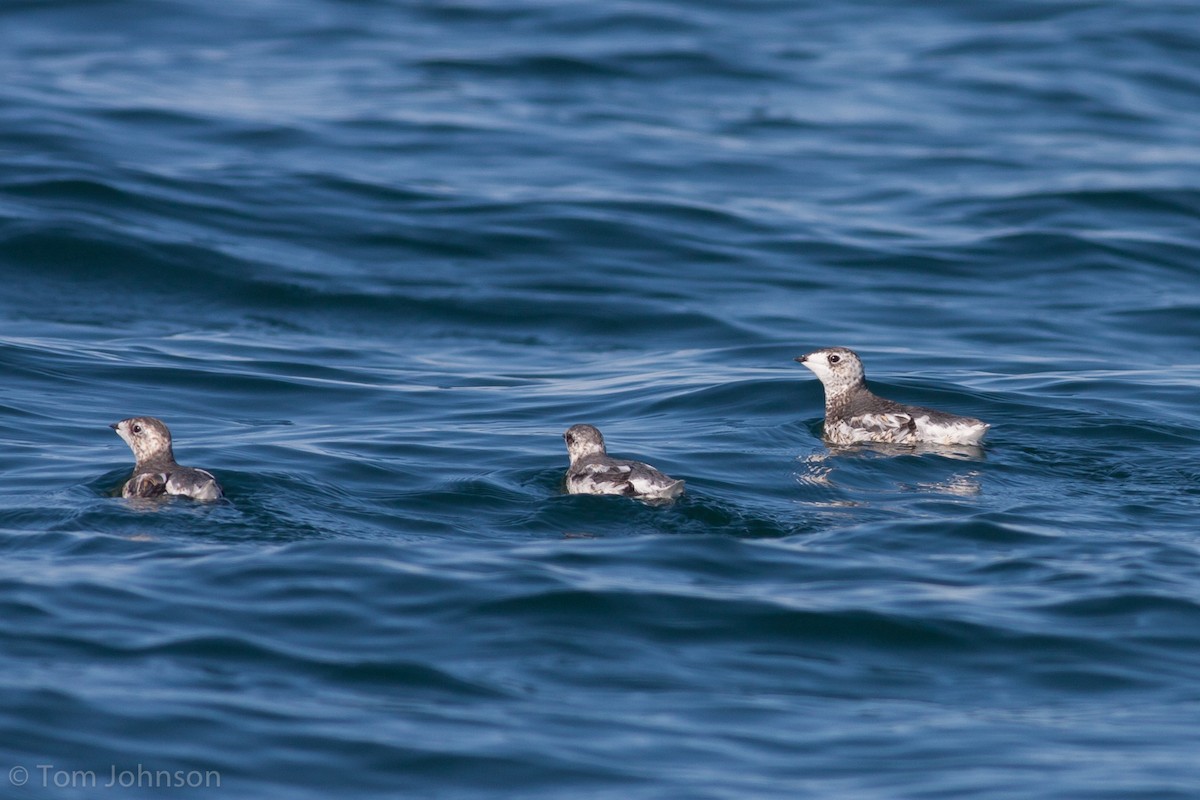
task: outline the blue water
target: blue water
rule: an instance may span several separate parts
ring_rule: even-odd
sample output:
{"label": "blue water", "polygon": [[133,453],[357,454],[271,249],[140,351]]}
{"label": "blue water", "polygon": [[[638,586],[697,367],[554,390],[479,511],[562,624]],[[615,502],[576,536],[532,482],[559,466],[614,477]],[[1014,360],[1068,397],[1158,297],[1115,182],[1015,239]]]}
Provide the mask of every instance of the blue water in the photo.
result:
{"label": "blue water", "polygon": [[[61,0],[0,5],[0,476],[0,797],[879,798],[1192,798],[1200,796],[1200,356],[1200,7],[1194,3],[986,2],[493,2]],[[993,424],[983,456],[830,451],[821,443],[822,387],[791,357],[826,344],[856,347],[879,394],[980,417]],[[159,415],[173,428],[179,460],[217,473],[228,502],[131,504],[115,496],[133,457],[106,425],[134,414]],[[563,494],[564,429],[580,421],[601,427],[614,454],[639,457],[688,483],[674,506]]]}

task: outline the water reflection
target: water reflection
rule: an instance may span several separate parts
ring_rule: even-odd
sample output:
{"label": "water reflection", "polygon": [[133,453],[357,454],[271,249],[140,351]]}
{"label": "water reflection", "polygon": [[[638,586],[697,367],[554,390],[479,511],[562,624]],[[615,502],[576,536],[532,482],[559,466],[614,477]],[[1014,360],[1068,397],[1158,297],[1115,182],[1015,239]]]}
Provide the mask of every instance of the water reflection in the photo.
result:
{"label": "water reflection", "polygon": [[[913,472],[938,471],[937,464],[942,462],[922,458],[933,455],[959,462],[983,462],[986,458],[982,447],[967,445],[936,445],[928,444],[908,445],[868,443],[858,445],[834,446],[799,457],[795,478],[802,485],[828,490],[853,489],[867,491],[936,493],[960,496],[971,496],[981,494],[981,472],[977,469],[955,469],[949,474],[916,476]],[[902,472],[888,471],[885,486],[879,483],[883,475],[870,465],[886,460],[903,460]],[[812,501],[819,505],[857,505],[862,502],[842,497],[836,499],[824,498]]]}

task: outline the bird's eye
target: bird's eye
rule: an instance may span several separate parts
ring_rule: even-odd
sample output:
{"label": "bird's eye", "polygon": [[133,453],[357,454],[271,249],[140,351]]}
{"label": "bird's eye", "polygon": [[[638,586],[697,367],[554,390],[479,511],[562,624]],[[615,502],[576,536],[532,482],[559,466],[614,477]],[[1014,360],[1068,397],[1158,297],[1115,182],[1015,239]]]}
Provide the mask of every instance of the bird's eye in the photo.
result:
{"label": "bird's eye", "polygon": [[140,434],[142,431],[142,426],[136,424],[132,427],[132,431],[136,434]]}
{"label": "bird's eye", "polygon": [[828,362],[831,364],[835,364],[840,362],[841,358],[838,354],[832,354],[828,356]]}

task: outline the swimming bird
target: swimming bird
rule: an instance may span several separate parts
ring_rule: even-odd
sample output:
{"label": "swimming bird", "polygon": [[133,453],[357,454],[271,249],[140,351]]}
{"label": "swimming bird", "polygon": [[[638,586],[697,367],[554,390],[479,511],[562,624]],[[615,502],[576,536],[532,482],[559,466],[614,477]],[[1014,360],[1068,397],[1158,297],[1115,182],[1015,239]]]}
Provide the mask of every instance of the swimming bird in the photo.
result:
{"label": "swimming bird", "polygon": [[203,501],[214,501],[223,497],[222,489],[214,476],[206,470],[181,466],[174,459],[171,435],[167,427],[161,420],[151,417],[134,417],[109,425],[130,447],[135,456],[136,463],[133,475],[122,487],[122,496],[127,498],[169,495],[184,496]]}
{"label": "swimming bird", "polygon": [[603,437],[599,430],[591,425],[579,424],[571,427],[563,434],[570,460],[570,466],[566,475],[567,492],[571,494],[607,494],[620,495],[646,500],[672,500],[682,493],[685,481],[673,479],[645,463],[608,456]]}
{"label": "swimming bird", "polygon": [[794,359],[813,372],[822,382],[825,392],[824,438],[832,444],[851,444],[868,442],[906,444],[977,445],[991,425],[971,417],[960,416],[928,408],[905,405],[876,396],[867,387],[862,363],[855,351],[842,347],[832,347],[811,352]]}

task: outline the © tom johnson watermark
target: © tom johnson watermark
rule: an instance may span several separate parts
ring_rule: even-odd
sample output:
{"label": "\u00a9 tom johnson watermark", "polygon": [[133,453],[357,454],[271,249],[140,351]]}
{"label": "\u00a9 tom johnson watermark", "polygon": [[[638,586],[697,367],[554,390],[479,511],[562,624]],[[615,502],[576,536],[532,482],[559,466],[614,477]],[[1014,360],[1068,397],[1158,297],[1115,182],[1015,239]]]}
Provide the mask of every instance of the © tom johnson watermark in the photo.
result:
{"label": "\u00a9 tom johnson watermark", "polygon": [[28,786],[42,788],[84,788],[107,789],[144,788],[173,789],[221,788],[221,774],[214,770],[159,770],[148,768],[139,762],[135,767],[125,768],[115,764],[109,766],[107,770],[71,770],[59,768],[52,764],[37,764],[31,769],[19,765],[11,768],[8,773],[9,782],[14,786]]}

